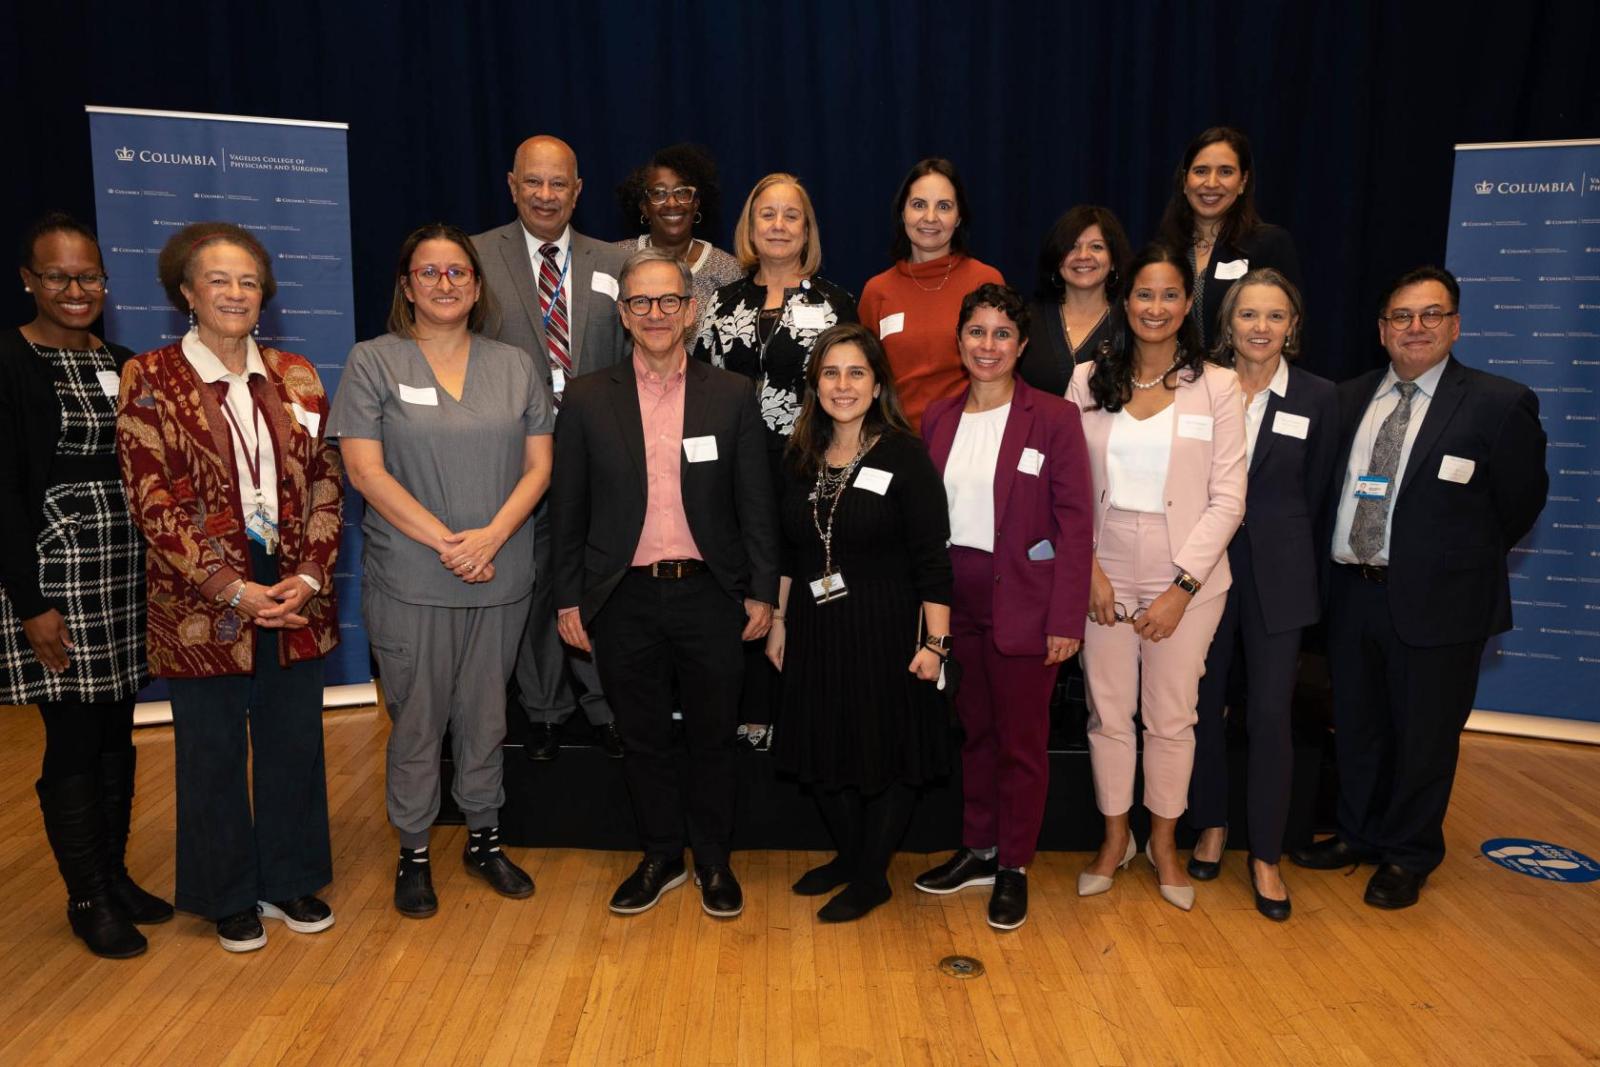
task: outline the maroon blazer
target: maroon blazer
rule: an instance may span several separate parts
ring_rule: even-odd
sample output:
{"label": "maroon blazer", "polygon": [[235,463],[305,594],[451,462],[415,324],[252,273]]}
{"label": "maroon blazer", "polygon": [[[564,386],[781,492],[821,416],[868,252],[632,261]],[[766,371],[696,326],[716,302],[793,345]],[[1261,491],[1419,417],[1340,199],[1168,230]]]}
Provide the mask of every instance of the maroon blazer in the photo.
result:
{"label": "maroon blazer", "polygon": [[[1078,408],[1063,398],[1035,390],[1018,378],[1000,447],[994,482],[995,506],[993,637],[997,650],[1006,655],[1044,655],[1047,635],[1080,639],[1084,636],[1092,560],[1093,508],[1089,461]],[[935,466],[943,474],[968,394],[933,401],[925,411],[921,428]],[[1043,456],[1037,475],[1019,469],[1027,447]],[[1030,560],[1028,550],[1042,540],[1053,545],[1054,559]]]}

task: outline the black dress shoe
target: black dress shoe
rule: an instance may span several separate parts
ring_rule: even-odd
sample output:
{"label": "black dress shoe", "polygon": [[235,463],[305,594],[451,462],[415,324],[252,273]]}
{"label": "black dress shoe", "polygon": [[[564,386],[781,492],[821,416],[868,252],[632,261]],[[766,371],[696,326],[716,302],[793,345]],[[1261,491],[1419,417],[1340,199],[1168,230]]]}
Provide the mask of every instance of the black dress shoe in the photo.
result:
{"label": "black dress shoe", "polygon": [[738,916],[742,911],[744,906],[741,886],[728,865],[697,865],[695,869],[695,880],[701,891],[702,909],[708,915],[720,918],[730,918]]}
{"label": "black dress shoe", "polygon": [[394,892],[395,907],[403,916],[420,919],[429,917],[437,913],[437,899],[431,880],[431,867],[427,845],[418,849],[401,848]]}
{"label": "black dress shoe", "polygon": [[595,727],[599,746],[606,756],[615,759],[620,759],[624,757],[625,752],[622,739],[615,723],[611,722]]}
{"label": "black dress shoe", "polygon": [[987,911],[988,925],[999,930],[1015,930],[1026,921],[1028,905],[1027,875],[1022,871],[1010,869],[1000,869],[996,875]]}
{"label": "black dress shoe", "polygon": [[1280,900],[1266,897],[1261,892],[1257,884],[1253,858],[1247,861],[1255,906],[1259,913],[1270,920],[1281,922],[1290,918],[1292,909],[1290,900],[1287,896]]}
{"label": "black dress shoe", "polygon": [[1219,876],[1222,863],[1226,853],[1227,836],[1225,827],[1222,849],[1216,861],[1201,860],[1192,852],[1186,866],[1187,873],[1191,878],[1201,881],[1209,881],[1214,880]]}
{"label": "black dress shoe", "polygon": [[610,910],[619,914],[636,914],[652,909],[664,893],[682,884],[688,878],[683,858],[647,854],[635,870],[615,891],[609,905]]}
{"label": "black dress shoe", "polygon": [[1421,889],[1428,875],[1410,872],[1396,865],[1385,863],[1380,866],[1369,881],[1363,899],[1368,905],[1385,909],[1403,909],[1417,903]]}
{"label": "black dress shoe", "polygon": [[532,878],[500,851],[498,826],[469,832],[468,842],[463,853],[463,861],[468,873],[485,880],[497,893],[508,898],[519,899],[533,895],[535,888]]}
{"label": "black dress shoe", "polygon": [[892,890],[886,881],[854,881],[833,897],[817,913],[818,919],[824,922],[833,923],[854,921],[863,917],[871,911],[892,898]]}
{"label": "black dress shoe", "polygon": [[1352,867],[1368,862],[1373,862],[1372,858],[1360,852],[1337,835],[1290,852],[1290,857],[1296,865],[1310,869],[1329,870]]}
{"label": "black dress shoe", "polygon": [[547,723],[531,723],[530,733],[523,750],[526,758],[532,761],[553,761],[559,755],[561,730],[557,724]]}
{"label": "black dress shoe", "polygon": [[913,883],[917,889],[931,894],[942,895],[953,893],[971,886],[994,885],[998,868],[997,856],[984,860],[969,848],[961,848],[948,860],[917,877]]}

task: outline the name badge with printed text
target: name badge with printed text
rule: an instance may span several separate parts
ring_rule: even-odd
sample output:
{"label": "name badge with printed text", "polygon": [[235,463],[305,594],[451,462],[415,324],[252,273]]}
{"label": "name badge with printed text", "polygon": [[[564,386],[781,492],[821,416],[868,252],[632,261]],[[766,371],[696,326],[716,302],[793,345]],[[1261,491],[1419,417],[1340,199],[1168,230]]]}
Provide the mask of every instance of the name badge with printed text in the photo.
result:
{"label": "name badge with printed text", "polygon": [[842,573],[834,573],[824,575],[810,582],[809,587],[816,602],[820,604],[845,597],[848,593]]}
{"label": "name badge with printed text", "polygon": [[905,326],[905,312],[898,312],[882,317],[879,322],[879,334],[880,340],[903,331]]}
{"label": "name badge with printed text", "polygon": [[859,468],[852,484],[856,488],[864,489],[875,493],[881,496],[885,495],[893,476],[891,472],[880,469],[867,467]]}
{"label": "name badge with printed text", "polygon": [[591,291],[602,293],[614,300],[618,299],[620,294],[619,284],[616,278],[607,273],[598,270],[593,272],[591,280]]}
{"label": "name badge with printed text", "polygon": [[436,391],[433,387],[413,387],[400,383],[398,387],[398,393],[401,401],[408,404],[424,406],[439,406]]}
{"label": "name badge with printed text", "polygon": [[116,372],[103,370],[96,372],[97,380],[104,395],[110,398],[115,398],[119,395],[120,379]]}
{"label": "name badge with printed text", "polygon": [[710,435],[683,439],[683,446],[687,460],[691,463],[710,462],[718,459],[718,454],[716,438]]}
{"label": "name badge with printed text", "polygon": [[1438,474],[1438,479],[1465,485],[1469,483],[1475,471],[1475,461],[1445,454],[1442,458]]}
{"label": "name badge with printed text", "polygon": [[1274,433],[1290,436],[1303,440],[1307,438],[1309,429],[1310,421],[1308,417],[1279,410],[1275,415],[1272,429]]}
{"label": "name badge with printed text", "polygon": [[1206,415],[1185,414],[1179,416],[1177,428],[1177,435],[1182,438],[1206,441],[1213,440],[1214,420],[1212,416]]}
{"label": "name badge with printed text", "polygon": [[1218,262],[1215,277],[1219,280],[1233,280],[1244,276],[1249,270],[1249,260],[1242,258],[1237,260]]}
{"label": "name badge with printed text", "polygon": [[559,367],[551,367],[551,373],[552,377],[551,384],[553,394],[558,397],[563,395],[566,382],[566,376],[564,370]]}
{"label": "name badge with printed text", "polygon": [[1031,447],[1025,447],[1021,454],[1017,468],[1019,472],[1033,476],[1037,476],[1041,473],[1045,457],[1043,453]]}
{"label": "name badge with printed text", "polygon": [[1354,494],[1358,499],[1377,500],[1384,499],[1388,495],[1391,483],[1391,479],[1387,477],[1369,474],[1360,476],[1355,481]]}
{"label": "name badge with printed text", "polygon": [[814,330],[819,331],[827,328],[828,309],[822,305],[804,304],[797,304],[792,307],[792,320],[795,328],[799,330]]}

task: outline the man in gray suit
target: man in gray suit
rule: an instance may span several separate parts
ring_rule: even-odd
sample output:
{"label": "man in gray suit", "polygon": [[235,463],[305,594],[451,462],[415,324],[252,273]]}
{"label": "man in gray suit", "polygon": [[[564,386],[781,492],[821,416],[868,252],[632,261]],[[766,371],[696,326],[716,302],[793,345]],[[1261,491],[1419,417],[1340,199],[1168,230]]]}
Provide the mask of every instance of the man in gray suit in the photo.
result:
{"label": "man in gray suit", "polygon": [[[507,180],[518,220],[472,237],[496,308],[484,331],[491,337],[527,350],[547,372],[558,404],[569,378],[621,362],[629,347],[617,313],[618,282],[626,251],[576,233],[569,224],[583,185],[573,149],[558,138],[543,135],[530,138],[518,146]],[[534,734],[524,751],[532,760],[554,759],[559,750],[561,727],[580,701],[607,754],[621,757],[621,742],[591,659],[564,646],[557,635],[551,576],[550,518],[546,501],[534,513],[535,586],[531,613],[518,655],[516,677]],[[576,699],[568,671],[584,692]]]}

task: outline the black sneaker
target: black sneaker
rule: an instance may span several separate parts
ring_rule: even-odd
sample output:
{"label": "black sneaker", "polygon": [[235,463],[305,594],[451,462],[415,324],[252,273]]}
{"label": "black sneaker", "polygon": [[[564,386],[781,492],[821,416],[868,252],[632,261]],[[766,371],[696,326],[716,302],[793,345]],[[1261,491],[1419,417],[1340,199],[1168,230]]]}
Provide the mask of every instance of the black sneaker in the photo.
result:
{"label": "black sneaker", "polygon": [[598,739],[598,745],[604,754],[609,758],[618,759],[624,758],[625,752],[624,745],[616,724],[612,722],[601,725],[595,728]]}
{"label": "black sneaker", "polygon": [[317,933],[334,926],[335,918],[330,907],[320,899],[310,894],[289,900],[273,902],[260,901],[257,906],[261,916],[283,922],[290,930],[299,933]]}
{"label": "black sneaker", "polygon": [[1013,930],[1019,927],[1026,921],[1028,904],[1027,876],[1023,871],[1006,868],[997,872],[987,911],[988,925],[999,930]]}
{"label": "black sneaker", "polygon": [[724,864],[695,866],[695,880],[701,891],[703,912],[711,916],[721,918],[733,918],[741,913],[744,905],[741,887],[730,867]]}
{"label": "black sneaker", "polygon": [[265,946],[267,937],[256,908],[252,907],[219,920],[216,924],[219,942],[226,951],[240,953],[255,951]]}
{"label": "black sneaker", "polygon": [[538,762],[548,761],[556,759],[560,751],[561,728],[555,724],[547,723],[531,723],[530,734],[522,749],[527,760]]}
{"label": "black sneaker", "polygon": [[681,856],[671,857],[647,854],[635,870],[616,890],[609,904],[610,911],[620,914],[637,914],[653,908],[664,893],[684,883],[687,878],[687,871]]}
{"label": "black sneaker", "polygon": [[431,869],[427,845],[417,849],[401,848],[394,892],[395,908],[404,916],[412,918],[427,918],[437,913],[437,900],[431,881]]}
{"label": "black sneaker", "polygon": [[984,860],[970,849],[962,847],[948,860],[916,878],[914,884],[918,890],[937,895],[950,894],[971,886],[994,885],[998,865],[997,856]]}
{"label": "black sneaker", "polygon": [[485,880],[500,895],[514,899],[526,898],[535,892],[534,880],[501,852],[497,826],[469,832],[468,842],[463,854],[463,861],[468,873]]}

